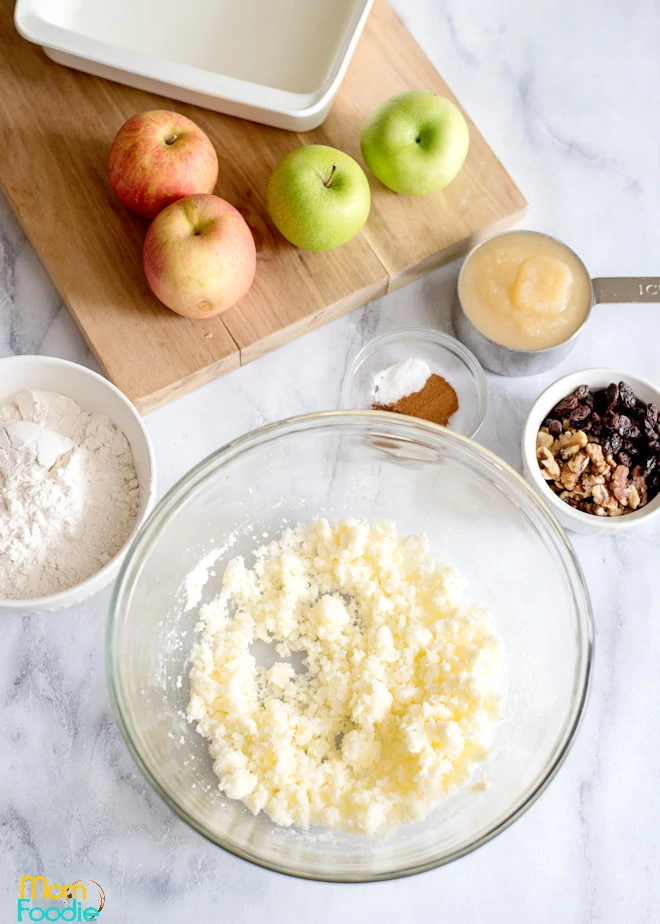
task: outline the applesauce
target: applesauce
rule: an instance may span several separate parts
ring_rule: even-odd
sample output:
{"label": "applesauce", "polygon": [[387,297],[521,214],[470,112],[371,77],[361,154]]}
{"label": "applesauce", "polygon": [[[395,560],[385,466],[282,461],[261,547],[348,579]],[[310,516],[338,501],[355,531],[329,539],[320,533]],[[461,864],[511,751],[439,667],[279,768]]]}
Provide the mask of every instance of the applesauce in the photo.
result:
{"label": "applesauce", "polygon": [[592,298],[591,280],[584,266],[577,256],[565,245],[543,234],[529,231],[518,231],[496,236],[480,245],[466,261],[460,274],[458,290],[461,304],[465,313],[476,327],[489,339],[508,348],[530,351],[554,347],[568,339],[581,327],[590,310]]}

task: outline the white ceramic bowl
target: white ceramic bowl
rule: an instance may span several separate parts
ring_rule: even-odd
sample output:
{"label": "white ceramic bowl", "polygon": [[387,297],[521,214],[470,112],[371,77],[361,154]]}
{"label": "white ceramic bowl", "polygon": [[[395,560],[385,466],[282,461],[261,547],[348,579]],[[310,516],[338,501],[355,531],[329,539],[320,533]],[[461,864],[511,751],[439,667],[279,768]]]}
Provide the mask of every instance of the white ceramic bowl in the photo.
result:
{"label": "white ceramic bowl", "polygon": [[542,476],[536,457],[536,435],[552,409],[560,400],[574,391],[578,386],[585,384],[594,389],[601,389],[613,382],[624,381],[630,385],[637,397],[647,403],[651,402],[660,405],[660,390],[649,381],[634,375],[607,368],[593,368],[575,372],[563,377],[547,388],[532,405],[523,429],[521,450],[525,477],[536,488],[564,528],[583,534],[595,534],[616,533],[646,524],[660,513],[660,494],[642,508],[620,517],[600,517],[572,508],[553,493]]}
{"label": "white ceramic bowl", "polygon": [[66,590],[42,597],[23,600],[0,600],[0,609],[28,612],[46,612],[79,603],[96,593],[115,579],[127,550],[135,535],[154,505],[156,488],[154,456],[150,438],[142,419],[133,405],[118,389],[103,377],[81,365],[55,358],[38,356],[12,356],[0,359],[0,405],[10,402],[20,390],[27,388],[41,389],[63,394],[73,399],[85,410],[106,414],[125,435],[130,444],[141,489],[141,505],[133,530],[120,552],[98,572],[82,582]]}

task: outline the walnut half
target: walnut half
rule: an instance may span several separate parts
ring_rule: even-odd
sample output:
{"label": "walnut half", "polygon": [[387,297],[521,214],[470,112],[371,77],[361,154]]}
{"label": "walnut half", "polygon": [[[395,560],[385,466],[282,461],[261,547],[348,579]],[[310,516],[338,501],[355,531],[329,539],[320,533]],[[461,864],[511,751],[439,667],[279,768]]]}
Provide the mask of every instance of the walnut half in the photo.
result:
{"label": "walnut half", "polygon": [[612,475],[611,481],[612,491],[615,498],[624,506],[628,506],[627,494],[627,490],[629,470],[627,466],[623,465],[617,465]]}
{"label": "walnut half", "polygon": [[537,455],[543,476],[547,480],[559,481],[560,477],[560,468],[558,463],[548,448],[542,447],[538,451]]}

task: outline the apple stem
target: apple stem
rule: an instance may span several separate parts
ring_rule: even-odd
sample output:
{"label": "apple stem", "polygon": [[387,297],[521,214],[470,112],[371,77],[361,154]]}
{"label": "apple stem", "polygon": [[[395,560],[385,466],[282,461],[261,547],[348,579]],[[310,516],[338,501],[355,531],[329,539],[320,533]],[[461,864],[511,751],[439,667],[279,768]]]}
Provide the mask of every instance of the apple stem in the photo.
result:
{"label": "apple stem", "polygon": [[326,188],[330,188],[332,184],[337,168],[337,164],[333,162],[332,169],[330,175],[326,181],[324,181],[324,185]]}
{"label": "apple stem", "polygon": [[178,135],[174,134],[165,139],[165,144],[169,145],[173,144],[177,139]]}

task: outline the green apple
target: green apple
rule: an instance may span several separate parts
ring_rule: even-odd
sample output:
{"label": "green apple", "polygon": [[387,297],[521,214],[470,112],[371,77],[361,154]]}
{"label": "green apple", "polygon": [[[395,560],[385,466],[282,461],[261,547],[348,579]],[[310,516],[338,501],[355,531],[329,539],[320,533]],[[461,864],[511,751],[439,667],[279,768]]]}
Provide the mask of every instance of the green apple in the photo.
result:
{"label": "green apple", "polygon": [[383,103],[370,114],[363,128],[361,138],[361,150],[367,166],[380,181],[391,190],[404,195],[422,195],[443,189],[457,176],[463,165],[469,148],[469,133],[466,121],[460,110],[449,100],[424,90],[417,90],[397,94]]}
{"label": "green apple", "polygon": [[284,237],[297,247],[310,251],[325,251],[339,247],[351,239],[361,230],[369,215],[371,202],[369,182],[363,170],[352,157],[336,149],[322,145],[310,145],[298,148],[285,155],[276,166],[269,180],[267,192],[267,208],[273,222]]}

